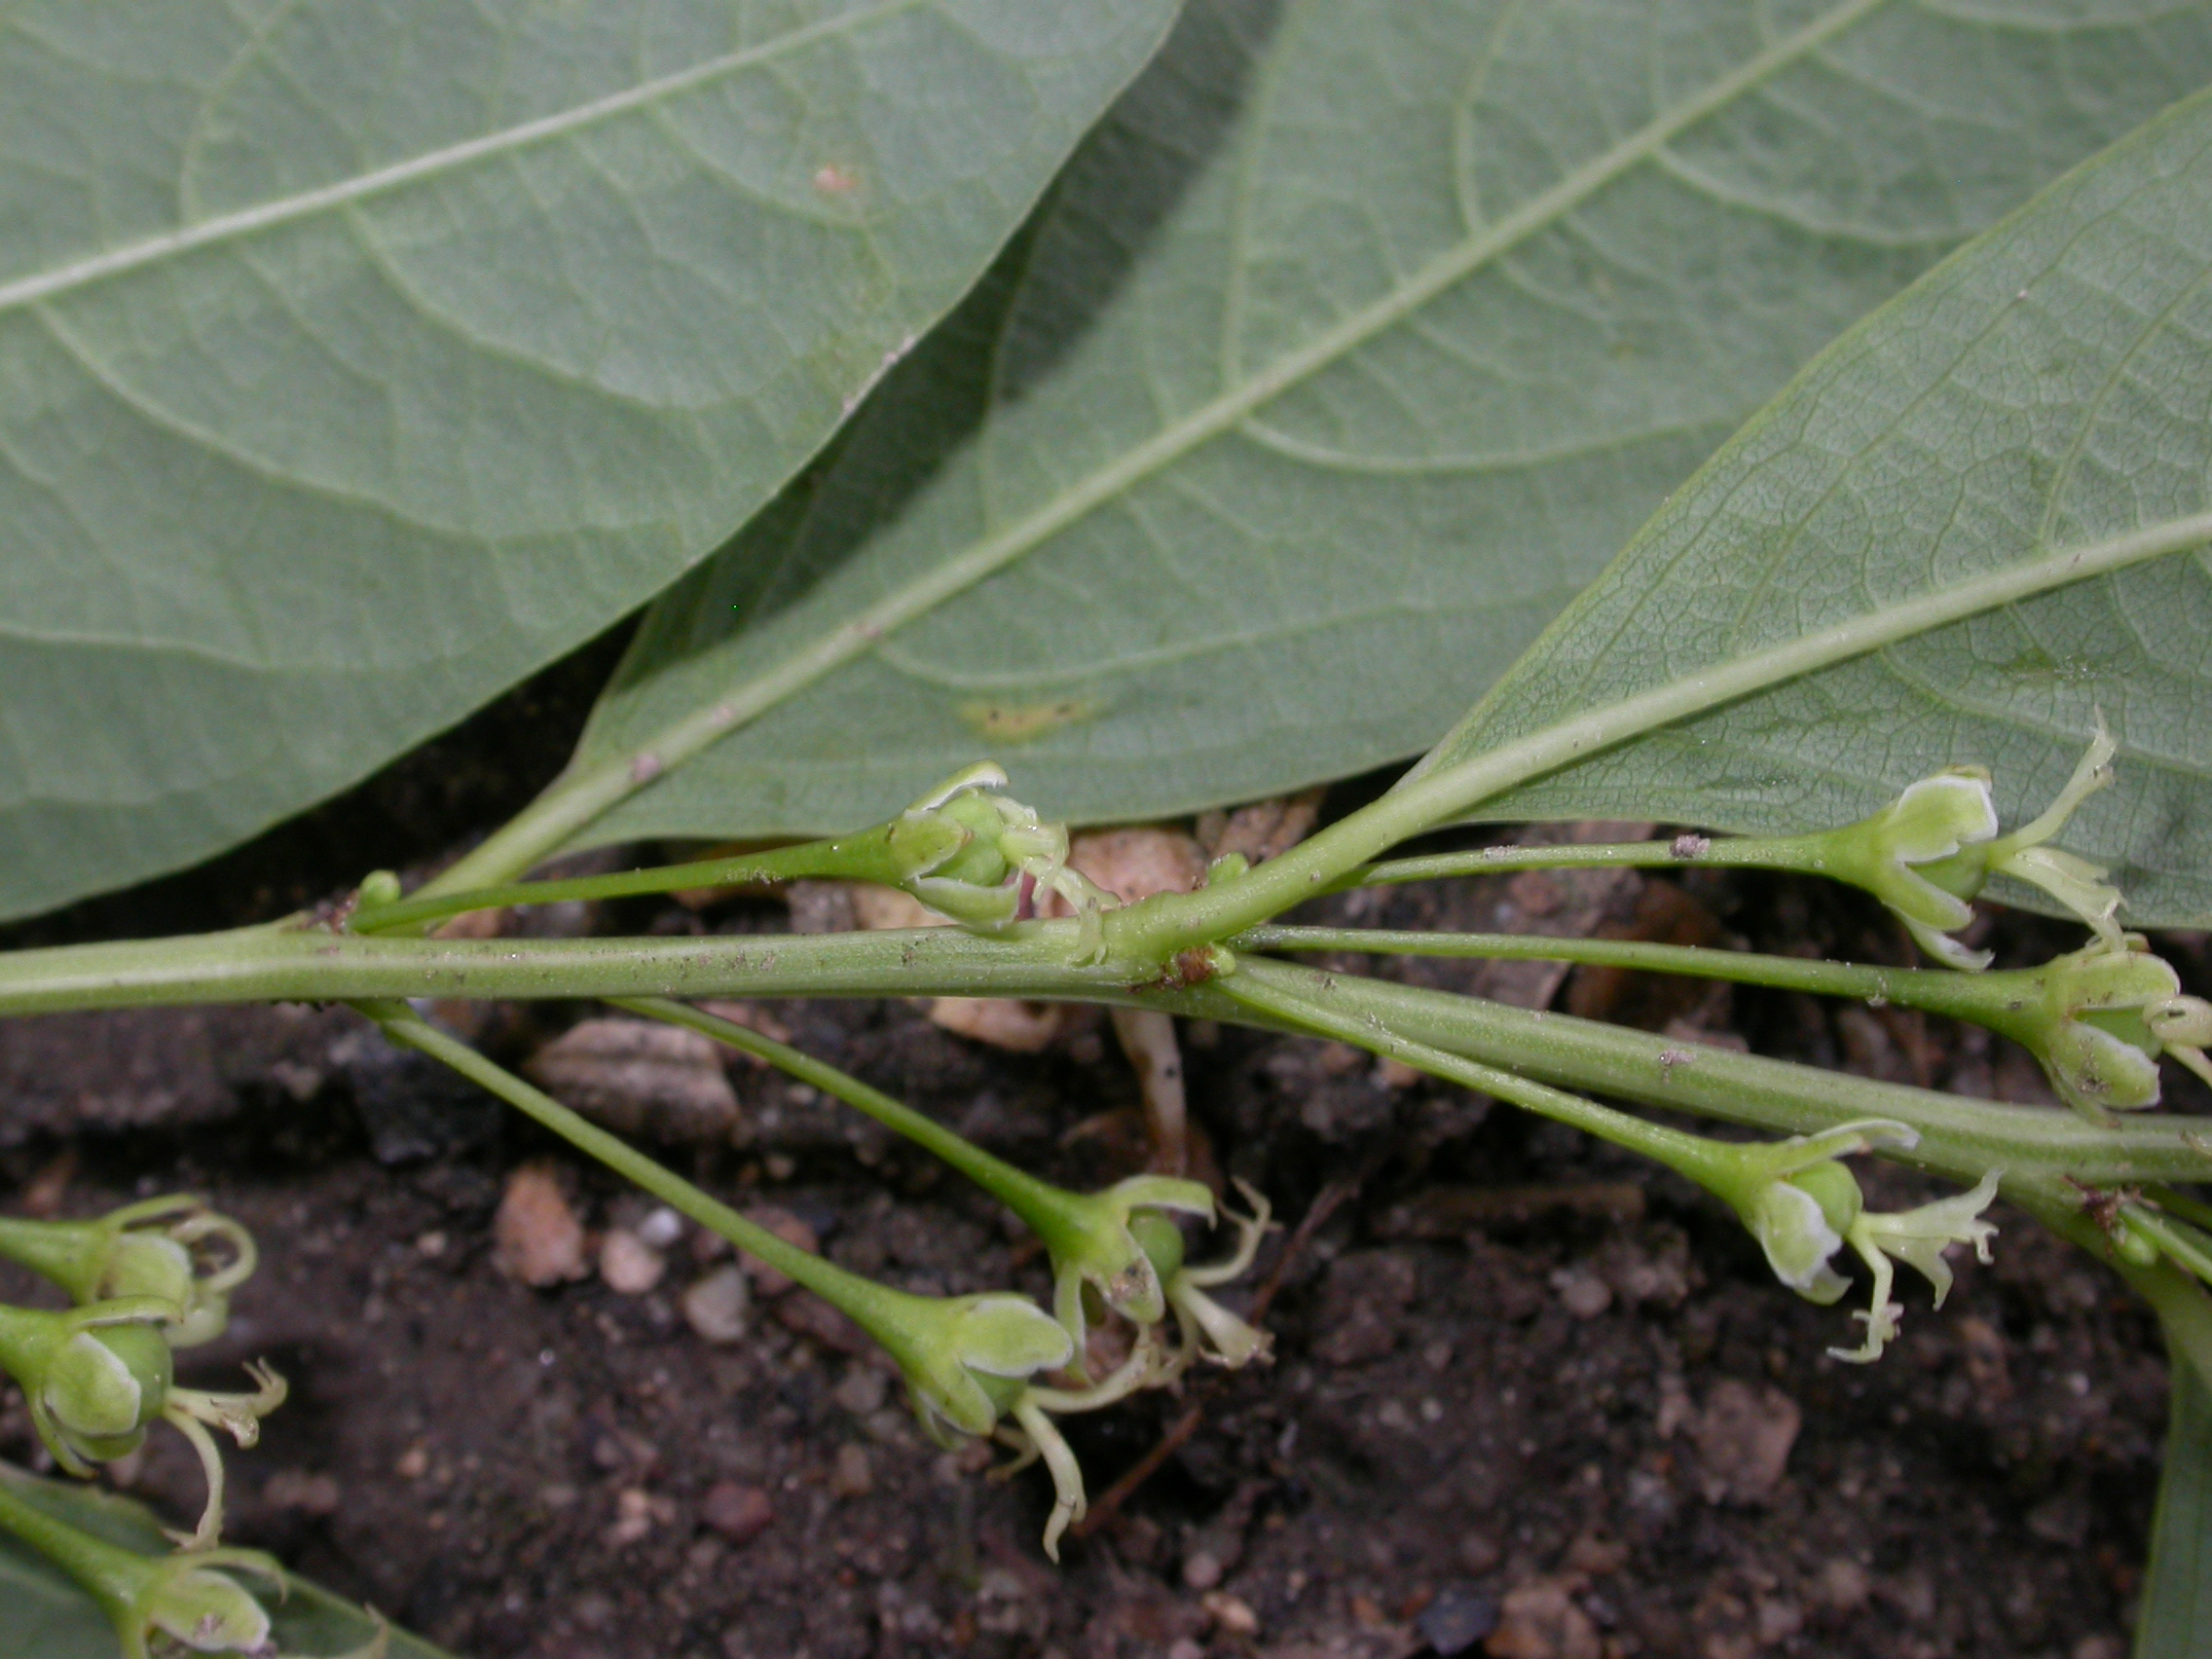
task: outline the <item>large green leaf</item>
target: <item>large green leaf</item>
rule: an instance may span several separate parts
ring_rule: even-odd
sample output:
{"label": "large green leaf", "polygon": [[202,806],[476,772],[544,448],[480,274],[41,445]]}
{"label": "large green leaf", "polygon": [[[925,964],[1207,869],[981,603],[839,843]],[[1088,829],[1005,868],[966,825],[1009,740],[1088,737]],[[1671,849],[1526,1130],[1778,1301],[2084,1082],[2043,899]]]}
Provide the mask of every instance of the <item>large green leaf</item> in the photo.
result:
{"label": "large green leaf", "polygon": [[1173,0],[656,0],[587,6],[561,0],[160,0],[124,7],[32,0],[0,11],[0,914],[19,912],[201,857],[364,773],[647,598],[729,535],[823,443],[868,384],[968,290],[1081,135],[1165,33]]}
{"label": "large green leaf", "polygon": [[947,333],[890,378],[838,451],[654,611],[549,821],[567,831],[627,786],[706,748],[589,833],[808,831],[874,818],[960,761],[996,754],[1027,798],[1081,819],[1168,811],[1336,775],[1413,751],[1442,732],[1690,470],[1823,344],[2041,184],[2212,76],[2212,6],[2082,0],[1981,0],[1973,5],[1787,0],[1444,0],[1390,6],[1298,0],[1280,9],[1205,0],[1083,148],[1031,230]]}
{"label": "large green leaf", "polygon": [[2062,839],[2116,867],[2138,925],[2212,922],[2212,583],[2203,543],[2212,532],[2212,93],[2194,97],[2059,183],[1829,350],[1688,485],[1427,761],[1432,775],[1581,720],[1595,733],[1633,699],[1677,712],[1673,722],[1483,805],[1485,816],[1632,816],[1754,830],[1842,824],[1947,761],[1990,764],[2009,821],[2041,807],[2077,763],[2100,713],[2121,745],[2119,786],[2092,799]]}
{"label": "large green leaf", "polygon": [[[60,1570],[6,1533],[0,1531],[0,1651],[16,1659],[119,1659],[121,1649],[116,1633],[97,1604]],[[31,1480],[12,1470],[0,1475],[19,1496],[80,1530],[149,1556],[167,1553],[170,1547],[153,1514],[134,1502],[86,1486]],[[300,1578],[290,1577],[285,1598],[266,1600],[280,1651],[287,1655],[334,1655],[357,1652],[368,1643],[378,1627],[361,1609]],[[403,1631],[391,1630],[387,1650],[389,1659],[450,1659],[449,1655]]]}
{"label": "large green leaf", "polygon": [[2172,1407],[2149,1566],[2146,1574],[2134,1649],[2135,1659],[2212,1659],[2212,1391],[2194,1366],[2177,1353],[2171,1366]]}

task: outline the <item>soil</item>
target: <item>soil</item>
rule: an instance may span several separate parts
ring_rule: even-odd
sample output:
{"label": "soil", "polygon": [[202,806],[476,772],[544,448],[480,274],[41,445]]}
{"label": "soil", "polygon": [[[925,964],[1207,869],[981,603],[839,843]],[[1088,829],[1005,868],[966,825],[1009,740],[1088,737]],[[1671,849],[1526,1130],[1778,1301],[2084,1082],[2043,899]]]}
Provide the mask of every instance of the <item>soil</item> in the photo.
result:
{"label": "soil", "polygon": [[[187,1380],[217,1387],[265,1355],[294,1386],[257,1451],[235,1457],[232,1533],[474,1659],[793,1659],[1489,1654],[1502,1658],[2015,1655],[2120,1659],[2143,1558],[2166,1392],[2155,1325],[2111,1273],[2006,1212],[1993,1268],[1969,1263],[1940,1313],[1912,1286],[1902,1340],[1870,1368],[1827,1357],[1855,1329],[1778,1287],[1742,1230],[1688,1186],[1581,1136],[1331,1047],[1197,1025],[1182,1032],[1193,1117],[1217,1165],[1265,1191],[1282,1219],[1252,1282],[1273,1279],[1273,1361],[1072,1423],[1100,1521],[1051,1567],[1037,1544],[1051,1491],[1037,1470],[1001,1482],[922,1438],[883,1365],[805,1293],[754,1291],[742,1339],[710,1344],[684,1316],[682,1291],[721,1265],[696,1233],[672,1242],[657,1285],[620,1273],[528,1289],[494,1265],[494,1214],[516,1168],[549,1167],[588,1229],[646,1230],[649,1205],[481,1098],[385,1050],[341,1011],[252,1010],[36,1021],[0,1028],[0,1206],[83,1215],[150,1192],[196,1189],[254,1229],[264,1259],[222,1342],[190,1357]],[[550,772],[602,659],[545,678],[440,746],[217,866],[18,930],[16,942],[244,921],[342,888],[372,864],[435,860]],[[659,1150],[713,1192],[797,1218],[836,1260],[917,1291],[1044,1286],[1034,1249],[973,1192],[829,1103],[738,1061],[739,1140]],[[1034,1056],[978,1047],[904,1004],[779,1005],[797,1041],[1046,1175],[1092,1188],[1136,1166],[1134,1077],[1094,1015]],[[1602,977],[1419,964],[1411,977],[1977,1094],[2047,1099],[2024,1054],[1902,1013]],[[1904,961],[1905,944],[1877,910],[1801,883],[1582,876],[1480,880],[1331,903],[1365,925],[1559,925]],[[782,928],[783,905],[755,902],[571,915],[570,925],[669,931]],[[128,1474],[138,1493],[180,1515],[198,1502],[190,1457],[171,1436]],[[518,1059],[586,1010],[499,1010],[479,1039]],[[2027,962],[2068,940],[2046,922],[2002,917],[1991,942]],[[0,1412],[0,1454],[38,1461],[18,1399]],[[1869,1198],[1895,1207],[1930,1191],[1901,1172],[1873,1171]],[[2185,972],[2205,989],[2200,940],[2179,940]]]}

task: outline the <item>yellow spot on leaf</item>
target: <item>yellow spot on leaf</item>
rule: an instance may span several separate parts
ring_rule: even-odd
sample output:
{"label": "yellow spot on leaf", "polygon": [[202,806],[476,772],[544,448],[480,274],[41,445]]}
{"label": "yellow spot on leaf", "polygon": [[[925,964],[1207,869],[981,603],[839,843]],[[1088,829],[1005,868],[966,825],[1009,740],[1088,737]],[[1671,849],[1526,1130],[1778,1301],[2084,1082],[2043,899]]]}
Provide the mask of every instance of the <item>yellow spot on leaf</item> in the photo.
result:
{"label": "yellow spot on leaf", "polygon": [[963,719],[980,735],[999,743],[1018,743],[1030,741],[1092,716],[1099,708],[1095,701],[1076,698],[1062,698],[1035,704],[1016,704],[977,699],[962,704],[959,711]]}

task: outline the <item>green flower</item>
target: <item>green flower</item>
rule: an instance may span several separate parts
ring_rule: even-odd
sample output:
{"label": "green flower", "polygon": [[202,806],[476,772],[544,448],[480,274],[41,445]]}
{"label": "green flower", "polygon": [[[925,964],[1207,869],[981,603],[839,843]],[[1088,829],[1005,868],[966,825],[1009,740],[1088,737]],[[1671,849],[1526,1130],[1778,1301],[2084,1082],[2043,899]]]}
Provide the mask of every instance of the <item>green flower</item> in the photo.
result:
{"label": "green flower", "polygon": [[1221,1215],[1238,1231],[1238,1243],[1228,1258],[1206,1268],[1186,1265],[1182,1233],[1170,1218],[1154,1210],[1134,1218],[1131,1225],[1162,1283],[1166,1302],[1176,1315],[1181,1344],[1171,1365],[1177,1373],[1198,1358],[1233,1369],[1268,1356],[1270,1337],[1205,1295],[1205,1289],[1238,1279],[1248,1271],[1271,1222],[1271,1209],[1263,1194],[1239,1179],[1235,1184],[1253,1209],[1248,1217],[1224,1210]]}
{"label": "green flower", "polygon": [[[257,1258],[253,1238],[240,1224],[210,1209],[197,1196],[177,1195],[129,1205],[91,1221],[41,1221],[0,1217],[0,1255],[42,1274],[81,1306],[123,1298],[157,1298],[175,1310],[164,1333],[172,1347],[194,1346],[214,1339],[227,1323],[229,1294],[254,1272]],[[223,1247],[212,1266],[203,1256],[210,1242]]]}
{"label": "green flower", "polygon": [[1870,1309],[1853,1316],[1867,1327],[1859,1349],[1830,1349],[1831,1355],[1857,1363],[1873,1361],[1896,1335],[1902,1309],[1890,1300],[1895,1276],[1893,1259],[1905,1261],[1930,1281],[1939,1309],[1953,1281],[1944,1254],[1953,1244],[1968,1243],[1986,1263],[1996,1226],[1978,1219],[1996,1195],[2002,1171],[1992,1171],[1968,1193],[1895,1214],[1868,1213],[1859,1184],[1841,1159],[1880,1149],[1910,1150],[1920,1138],[1909,1126],[1890,1120],[1868,1120],[1769,1145],[1739,1145],[1678,1135],[1654,1155],[1728,1201],[1760,1244],[1777,1277],[1809,1301],[1832,1306],[1849,1288],[1832,1262],[1847,1243],[1866,1262],[1874,1276]]}
{"label": "green flower", "polygon": [[1853,1316],[1865,1324],[1865,1339],[1858,1349],[1830,1348],[1831,1356],[1853,1363],[1872,1363],[1897,1334],[1902,1307],[1889,1299],[1894,1282],[1893,1258],[1903,1260],[1931,1282],[1934,1308],[1941,1308],[1954,1279],[1944,1256],[1952,1245],[1970,1243],[1982,1263],[1992,1261],[1989,1242],[1999,1229],[1979,1217],[1996,1197],[2002,1172],[1992,1170],[1966,1193],[1896,1214],[1861,1214],[1848,1233],[1849,1241],[1873,1272],[1870,1309]]}
{"label": "green flower", "polygon": [[[268,1555],[240,1549],[212,1549],[150,1557],[111,1542],[55,1517],[31,1498],[35,1488],[20,1478],[0,1477],[0,1528],[39,1552],[95,1600],[115,1630],[124,1659],[153,1659],[153,1655],[222,1654],[277,1659],[271,1618],[259,1600],[239,1582],[239,1573],[260,1577],[281,1596],[285,1586],[281,1570]],[[387,1644],[387,1628],[371,1613],[377,1631],[370,1641],[347,1659],[382,1659]]]}
{"label": "green flower", "polygon": [[248,1366],[257,1387],[251,1394],[216,1394],[175,1387],[170,1345],[164,1334],[175,1305],[158,1296],[111,1300],[60,1311],[0,1307],[0,1364],[23,1388],[34,1428],[59,1464],[71,1474],[87,1478],[92,1464],[112,1461],[139,1449],[154,1421],[165,1419],[186,1436],[203,1463],[208,1495],[200,1523],[188,1541],[196,1550],[211,1546],[220,1534],[224,1497],[224,1467],[208,1428],[220,1427],[244,1448],[258,1440],[260,1419],[282,1403],[287,1391],[283,1381],[266,1367]]}
{"label": "green flower", "polygon": [[137,1298],[66,1310],[0,1309],[0,1362],[24,1392],[34,1429],[61,1466],[76,1476],[90,1476],[91,1465],[126,1456],[143,1444],[148,1427],[163,1415],[173,1377],[172,1353],[161,1333],[173,1306],[158,1298]]}
{"label": "green flower", "polygon": [[1201,1183],[1170,1177],[1147,1175],[1128,1178],[1096,1195],[1078,1195],[1031,1179],[997,1193],[1045,1242],[1054,1272],[1053,1312],[1074,1343],[1075,1365],[1083,1370],[1087,1338],[1086,1288],[1094,1291],[1106,1308],[1143,1328],[1158,1324],[1166,1315],[1167,1300],[1161,1274],[1136,1231],[1144,1217],[1154,1217],[1173,1231],[1170,1213],[1194,1214],[1211,1221],[1215,1207],[1211,1192]]}
{"label": "green flower", "polygon": [[1030,1377],[1066,1366],[1075,1349],[1066,1332],[1051,1316],[1024,1298],[1000,1292],[942,1299],[915,1296],[872,1286],[888,1303],[871,1317],[853,1310],[899,1365],[921,1423],[941,1444],[952,1444],[958,1436],[988,1436],[1020,1395]]}
{"label": "green flower", "polygon": [[1768,1145],[1750,1145],[1706,1141],[1695,1159],[1676,1159],[1669,1161],[1731,1204],[1759,1244],[1778,1279],[1806,1299],[1825,1306],[1840,1300],[1849,1284],[1831,1265],[1863,1208],[1856,1179],[1839,1160],[1881,1147],[1910,1149],[1919,1135],[1905,1124],[1886,1120],[1867,1120]]}
{"label": "green flower", "polygon": [[[262,1604],[233,1574],[250,1571],[281,1593],[284,1578],[275,1561],[257,1551],[214,1549],[148,1559],[119,1549],[96,1557],[93,1574],[73,1573],[102,1604],[116,1629],[126,1659],[149,1659],[154,1651],[181,1649],[194,1654],[228,1654],[276,1659],[272,1623]],[[387,1641],[383,1630],[355,1659],[382,1659]]]}
{"label": "green flower", "polygon": [[1988,952],[1972,950],[1951,936],[1972,920],[1972,902],[1995,875],[2008,876],[2044,890],[2095,930],[2111,949],[2120,947],[2116,916],[2122,898],[2102,867],[2046,844],[2061,831],[2083,800],[2112,782],[2115,744],[2101,724],[2068,784],[2046,811],[2019,830],[2002,834],[1986,769],[1958,766],[1912,784],[1888,807],[1866,819],[1833,830],[1794,837],[1744,838],[1730,848],[1763,853],[1755,862],[1819,873],[1862,887],[1883,901],[1931,955],[1954,968],[1979,972],[1992,960]]}
{"label": "green flower", "polygon": [[896,884],[934,909],[976,931],[999,932],[1032,912],[1039,890],[1059,893],[1076,912],[1079,924],[1079,958],[1094,961],[1103,951],[1101,910],[1112,899],[1067,864],[1069,838],[1065,826],[1044,823],[1033,809],[996,793],[1009,780],[995,763],[981,762],[946,780],[909,806],[890,827],[890,848],[903,874]]}
{"label": "green flower", "polygon": [[994,1436],[1020,1453],[1006,1474],[1042,1457],[1055,1485],[1055,1504],[1043,1534],[1046,1554],[1057,1562],[1059,1537],[1086,1510],[1081,1467],[1052,1420],[1052,1415],[1098,1409],[1150,1384],[1161,1372],[1161,1354],[1149,1332],[1142,1331],[1127,1360],[1095,1387],[1077,1391],[1041,1386],[1032,1378],[1067,1366],[1077,1349],[1061,1323],[1022,1297],[998,1293],[944,1299],[917,1297],[873,1286],[874,1295],[843,1304],[899,1363],[922,1425],[940,1445],[955,1446],[962,1437]]}
{"label": "green flower", "polygon": [[2157,1059],[2167,1053],[2212,1083],[2212,1067],[2202,1051],[2212,1040],[2212,1004],[2184,994],[2172,966],[2152,953],[2142,936],[2130,934],[2117,949],[2100,941],[2035,969],[1987,976],[1986,985],[2001,998],[1991,1010],[1972,1016],[2033,1051],[2060,1098],[2093,1123],[2110,1123],[2112,1112],[2139,1110],[2157,1105],[2161,1095]]}

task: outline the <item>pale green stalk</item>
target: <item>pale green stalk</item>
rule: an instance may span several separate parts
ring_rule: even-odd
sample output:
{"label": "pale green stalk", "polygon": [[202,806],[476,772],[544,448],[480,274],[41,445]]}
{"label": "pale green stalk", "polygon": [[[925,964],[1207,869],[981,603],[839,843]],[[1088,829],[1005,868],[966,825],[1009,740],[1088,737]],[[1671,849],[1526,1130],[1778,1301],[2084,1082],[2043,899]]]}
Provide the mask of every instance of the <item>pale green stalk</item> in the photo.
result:
{"label": "pale green stalk", "polygon": [[396,932],[474,910],[570,901],[592,901],[809,878],[834,878],[894,882],[906,871],[888,853],[889,826],[880,826],[853,836],[815,841],[755,853],[608,874],[459,890],[424,891],[415,897],[356,912],[350,925],[353,931],[366,934]]}
{"label": "pale green stalk", "polygon": [[1511,870],[1593,867],[1720,867],[1797,869],[1804,838],[1695,837],[1699,850],[1693,856],[1677,850],[1677,840],[1547,845],[1502,845],[1378,862],[1351,871],[1343,886],[1380,886]]}
{"label": "pale green stalk", "polygon": [[660,998],[609,999],[616,1008],[694,1030],[729,1047],[764,1059],[785,1073],[841,1100],[927,1151],[1021,1213],[1039,1206],[1057,1205],[1062,1196],[1056,1188],[987,1153],[918,1111],[790,1045],[776,1041],[738,1023],[679,1002]]}
{"label": "pale green stalk", "polygon": [[851,1272],[811,1252],[801,1250],[710,1196],[415,1014],[406,1004],[364,1003],[359,1011],[376,1021],[392,1041],[436,1058],[664,1202],[835,1306],[889,1347],[884,1329],[894,1332],[903,1323],[905,1296]]}
{"label": "pale green stalk", "polygon": [[594,940],[452,940],[354,936],[306,924],[176,938],[0,953],[0,1016],[109,1008],[269,1001],[324,1002],[423,997],[492,999],[862,995],[1081,997],[1119,990],[1142,976],[1120,962],[1075,964],[1077,922],[1023,923],[988,939],[949,927],[830,935]]}
{"label": "pale green stalk", "polygon": [[1810,1134],[1869,1118],[1904,1122],[1923,1138],[1901,1161],[1971,1183],[1992,1166],[2014,1171],[2014,1180],[2072,1177],[2094,1186],[2212,1180],[2212,1137],[2192,1126],[2200,1120],[2137,1118],[2104,1128],[2064,1110],[1995,1103],[1842,1074],[1558,1014],[1533,1012],[1465,996],[1241,956],[1234,975],[1179,996],[1178,1012],[1304,1030],[1305,1021],[1259,1013],[1253,994],[1285,996],[1332,1016],[1332,1035],[1369,1049],[1388,1037],[1410,1040],[1563,1088],[1646,1103],[1788,1134]]}
{"label": "pale green stalk", "polygon": [[1230,940],[1236,950],[1360,952],[1431,957],[1552,961],[1687,976],[1904,1006],[1971,1019],[1991,1002],[1982,978],[1951,971],[1873,966],[1639,941],[1521,935],[1426,933],[1412,931],[1263,925]]}
{"label": "pale green stalk", "polygon": [[[1972,1183],[1993,1169],[2006,1170],[2001,1189],[2007,1198],[2062,1235],[2108,1260],[2157,1310],[2171,1342],[2212,1382],[2212,1304],[2203,1286],[2167,1259],[2143,1267],[2120,1258],[2083,1213],[2083,1193],[2059,1172],[2026,1166],[2026,1157],[2048,1152],[2046,1136],[2025,1133],[2019,1149],[2008,1149],[2000,1135],[1963,1136],[1917,1123],[1911,1106],[1931,1093],[1798,1067],[1781,1067],[1802,1075],[1806,1088],[1797,1112],[1726,1109],[1751,1102],[1722,1087],[1717,1117],[1803,1135],[1869,1119],[1895,1119],[1922,1131],[1919,1145],[1907,1152],[1885,1148],[1880,1155]],[[1210,991],[1214,997],[1266,1013],[1287,1027],[1326,1036],[1394,1058],[1646,1154],[1694,1178],[1708,1158],[1691,1138],[1604,1108],[1499,1066],[1467,1061],[1444,1047],[1417,1041],[1341,979],[1315,974],[1288,983],[1270,965],[1250,964]],[[1673,1089],[1675,1071],[1690,1072],[1709,1060],[1751,1058],[1702,1049],[1661,1065],[1659,1084],[1616,1090],[1653,1103],[1700,1109]],[[2050,1118],[2102,1140],[2119,1131],[2096,1130],[2069,1113],[2022,1108],[1982,1108],[2009,1115],[2024,1129],[2029,1118]],[[1551,1069],[1553,1081],[1603,1088],[1602,1066],[1568,1064]],[[2212,1168],[2212,1146],[2195,1151],[2199,1163]],[[1700,1094],[1710,1107],[1714,1091],[1703,1087],[1680,1092]],[[2008,1158],[2008,1150],[2022,1150],[2019,1162]]]}

